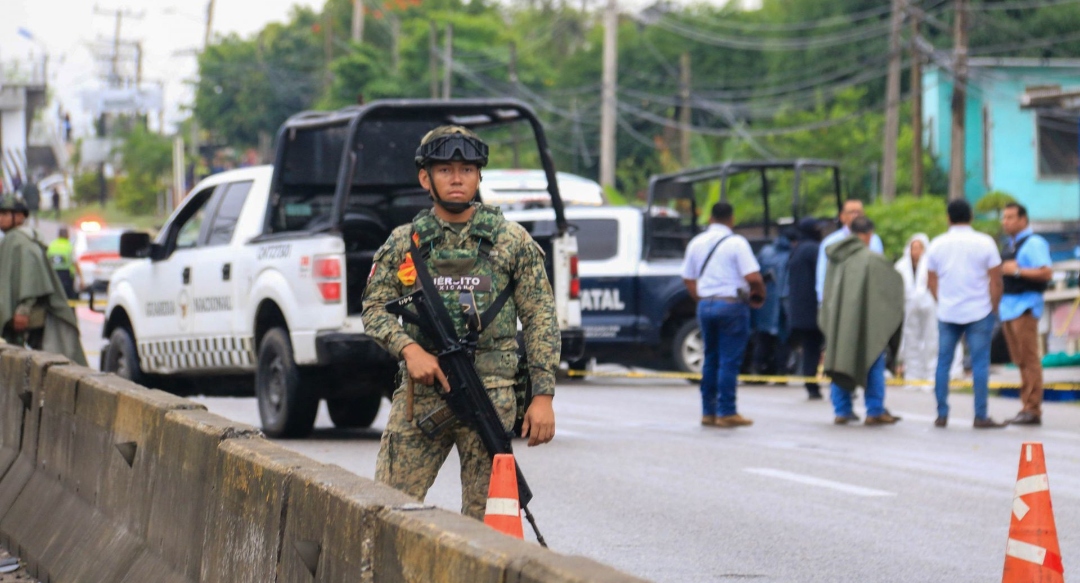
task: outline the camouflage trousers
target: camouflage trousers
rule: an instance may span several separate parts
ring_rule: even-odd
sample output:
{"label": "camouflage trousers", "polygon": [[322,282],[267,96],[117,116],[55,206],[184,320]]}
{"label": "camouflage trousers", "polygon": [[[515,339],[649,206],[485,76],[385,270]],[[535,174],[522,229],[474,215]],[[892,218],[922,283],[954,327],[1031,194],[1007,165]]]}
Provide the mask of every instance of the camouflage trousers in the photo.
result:
{"label": "camouflage trousers", "polygon": [[[492,463],[490,457],[476,432],[459,422],[447,428],[435,439],[429,438],[416,426],[416,422],[445,403],[430,386],[415,385],[414,390],[414,422],[406,420],[406,385],[396,390],[393,396],[389,422],[383,434],[377,459],[375,480],[423,500],[452,448],[456,445],[461,464],[460,472],[462,488],[462,514],[481,520],[484,516]],[[488,392],[506,430],[510,431],[515,420],[516,405],[513,387],[488,388]]]}

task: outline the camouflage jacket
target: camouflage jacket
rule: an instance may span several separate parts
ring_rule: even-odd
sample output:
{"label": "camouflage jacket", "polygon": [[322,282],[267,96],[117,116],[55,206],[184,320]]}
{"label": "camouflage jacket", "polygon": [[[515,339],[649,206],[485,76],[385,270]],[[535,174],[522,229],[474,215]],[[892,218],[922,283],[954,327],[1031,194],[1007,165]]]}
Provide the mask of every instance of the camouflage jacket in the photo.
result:
{"label": "camouflage jacket", "polygon": [[[513,385],[518,362],[516,348],[517,320],[521,321],[534,395],[553,394],[560,352],[560,337],[551,287],[546,275],[542,251],[522,226],[505,219],[497,208],[480,205],[463,229],[457,230],[427,210],[420,212],[412,223],[398,227],[375,254],[373,267],[364,292],[362,317],[366,332],[393,355],[399,357],[404,347],[415,341],[431,353],[431,345],[413,325],[401,325],[397,317],[386,312],[385,303],[419,288],[415,275],[410,250],[410,237],[429,255],[425,263],[434,278],[468,276],[491,278],[488,290],[475,292],[477,307],[482,314],[505,286],[515,282],[512,300],[506,303],[493,322],[480,334],[475,361],[478,373],[489,388]],[[458,291],[444,291],[441,295],[457,326],[459,335],[464,336],[466,331],[460,308]],[[478,250],[485,240],[491,245],[486,259]]]}

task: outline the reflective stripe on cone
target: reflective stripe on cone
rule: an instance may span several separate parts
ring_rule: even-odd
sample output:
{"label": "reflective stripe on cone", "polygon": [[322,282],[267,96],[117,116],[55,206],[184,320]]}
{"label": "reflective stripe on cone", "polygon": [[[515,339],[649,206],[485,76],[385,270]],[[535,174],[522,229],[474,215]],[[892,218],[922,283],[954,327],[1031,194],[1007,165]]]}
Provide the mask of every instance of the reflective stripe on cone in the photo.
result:
{"label": "reflective stripe on cone", "polygon": [[1010,538],[1007,543],[1006,554],[1008,556],[1035,564],[1054,571],[1063,575],[1063,565],[1061,556],[1049,551],[1044,548]]}

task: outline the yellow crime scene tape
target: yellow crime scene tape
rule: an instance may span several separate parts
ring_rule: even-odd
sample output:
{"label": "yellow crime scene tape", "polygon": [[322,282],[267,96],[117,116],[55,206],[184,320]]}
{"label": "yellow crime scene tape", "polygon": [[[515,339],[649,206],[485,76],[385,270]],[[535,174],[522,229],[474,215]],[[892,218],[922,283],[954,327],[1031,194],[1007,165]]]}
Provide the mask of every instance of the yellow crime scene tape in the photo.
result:
{"label": "yellow crime scene tape", "polygon": [[[591,371],[569,370],[568,377],[590,377],[620,378],[641,379],[681,379],[697,381],[701,380],[701,373],[622,371]],[[827,376],[818,377],[788,376],[776,375],[739,375],[738,379],[740,383],[794,383],[799,384],[809,382],[824,384],[831,382]],[[934,386],[934,381],[921,380],[887,379],[886,384],[890,386]],[[1060,383],[1044,383],[1044,391],[1063,391],[1080,390],[1080,383]],[[1019,383],[1004,382],[989,382],[989,389],[1020,389]],[[973,384],[970,380],[950,382],[950,388],[972,388]]]}

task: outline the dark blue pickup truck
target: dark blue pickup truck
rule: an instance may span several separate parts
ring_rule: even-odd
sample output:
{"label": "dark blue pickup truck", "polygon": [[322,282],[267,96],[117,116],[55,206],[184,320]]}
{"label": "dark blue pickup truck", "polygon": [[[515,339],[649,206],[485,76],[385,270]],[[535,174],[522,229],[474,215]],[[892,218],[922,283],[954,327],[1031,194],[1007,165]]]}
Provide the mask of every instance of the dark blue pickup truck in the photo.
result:
{"label": "dark blue pickup truck", "polygon": [[[735,231],[747,237],[755,251],[778,234],[779,228],[825,208],[832,219],[840,203],[839,168],[834,162],[806,159],[789,161],[733,162],[651,177],[647,206],[566,207],[566,220],[577,235],[582,323],[586,336],[585,359],[569,363],[572,368],[583,368],[588,359],[700,373],[704,349],[696,321],[696,307],[681,279],[681,265],[687,242],[701,230],[696,218],[709,212],[702,201],[724,199],[738,203],[736,197],[760,197],[760,206],[753,216],[738,216]],[[507,218],[519,222],[531,232],[543,232],[555,218],[551,208],[505,212]]]}

